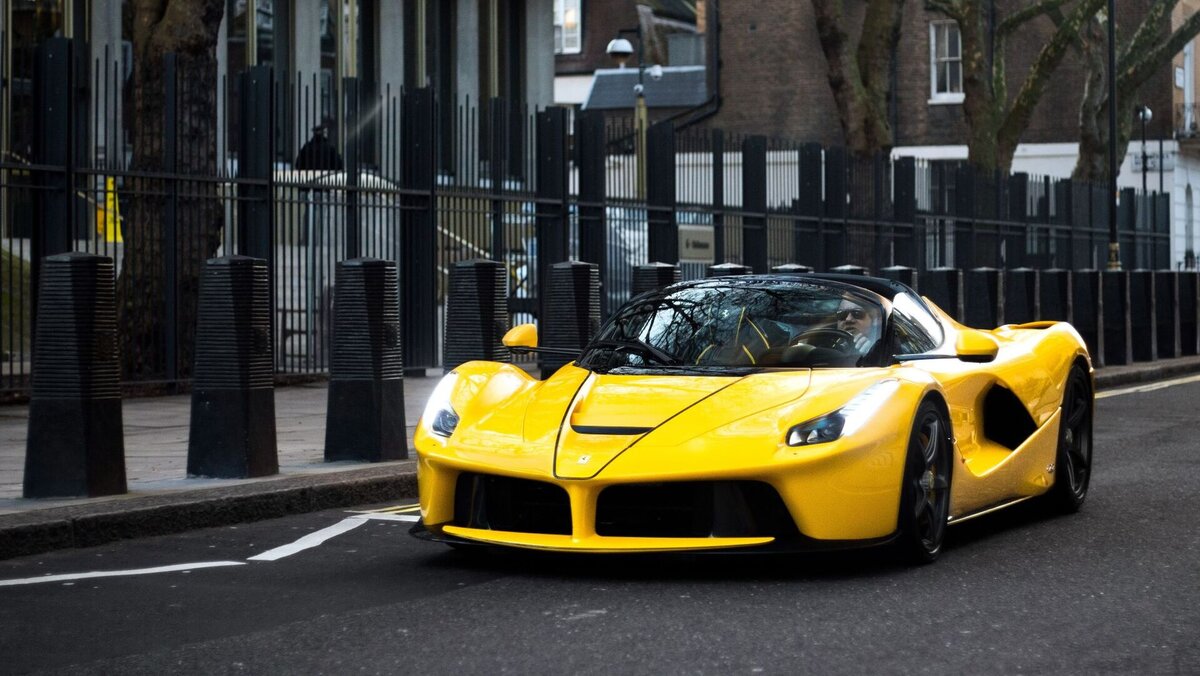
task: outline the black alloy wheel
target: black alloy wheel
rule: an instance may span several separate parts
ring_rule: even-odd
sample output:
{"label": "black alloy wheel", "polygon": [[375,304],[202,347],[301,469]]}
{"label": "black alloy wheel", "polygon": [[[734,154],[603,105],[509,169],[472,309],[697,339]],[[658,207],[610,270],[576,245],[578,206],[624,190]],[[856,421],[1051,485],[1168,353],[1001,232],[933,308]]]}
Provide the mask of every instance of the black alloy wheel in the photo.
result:
{"label": "black alloy wheel", "polygon": [[935,561],[942,549],[949,516],[951,469],[951,429],[942,408],[934,401],[926,400],[917,410],[909,443],[902,489],[901,510],[899,516],[899,536],[897,544],[902,558],[911,563],[929,563]]}
{"label": "black alloy wheel", "polygon": [[1062,510],[1069,513],[1077,511],[1082,505],[1087,495],[1091,473],[1093,449],[1092,423],[1093,417],[1094,397],[1089,377],[1080,366],[1074,365],[1068,375],[1062,404],[1059,439],[1056,457],[1055,482],[1048,494],[1053,502]]}

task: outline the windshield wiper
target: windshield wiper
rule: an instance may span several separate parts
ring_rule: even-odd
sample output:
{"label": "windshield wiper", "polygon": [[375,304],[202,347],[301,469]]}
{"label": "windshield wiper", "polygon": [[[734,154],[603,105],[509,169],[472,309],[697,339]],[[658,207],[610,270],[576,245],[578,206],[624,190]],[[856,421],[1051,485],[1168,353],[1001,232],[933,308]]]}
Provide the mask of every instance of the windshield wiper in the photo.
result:
{"label": "windshield wiper", "polygon": [[592,344],[590,348],[609,348],[615,350],[626,349],[662,365],[675,366],[683,363],[678,358],[658,348],[639,338],[634,338],[598,340]]}

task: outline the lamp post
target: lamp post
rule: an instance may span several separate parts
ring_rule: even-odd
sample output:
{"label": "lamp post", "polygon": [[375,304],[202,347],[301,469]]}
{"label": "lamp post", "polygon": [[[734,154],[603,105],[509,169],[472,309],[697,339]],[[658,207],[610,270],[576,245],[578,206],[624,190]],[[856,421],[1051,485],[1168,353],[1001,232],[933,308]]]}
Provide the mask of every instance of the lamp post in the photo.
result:
{"label": "lamp post", "polygon": [[[624,68],[626,63],[633,54],[633,47],[629,40],[621,36],[627,34],[637,35],[637,55],[638,81],[634,88],[636,97],[635,106],[635,130],[637,138],[637,186],[639,199],[644,199],[646,194],[646,140],[648,124],[648,111],[644,94],[644,79],[648,69],[644,56],[644,41],[640,24],[637,28],[618,30],[617,37],[610,41],[605,51],[617,62],[619,68]],[[652,78],[658,81],[662,76],[661,66],[655,65],[648,67]]]}
{"label": "lamp post", "polygon": [[1141,123],[1142,163],[1142,184],[1143,198],[1147,193],[1147,179],[1148,159],[1146,141],[1146,133],[1147,125],[1152,119],[1152,111],[1147,105],[1142,105],[1138,107],[1137,116]]}
{"label": "lamp post", "polygon": [[1108,0],[1106,20],[1107,26],[1107,65],[1109,120],[1109,163],[1108,180],[1109,196],[1108,200],[1109,222],[1109,245],[1108,270],[1121,270],[1117,224],[1117,189],[1116,184],[1118,165],[1116,156],[1117,138],[1117,120],[1115,26],[1115,0]]}

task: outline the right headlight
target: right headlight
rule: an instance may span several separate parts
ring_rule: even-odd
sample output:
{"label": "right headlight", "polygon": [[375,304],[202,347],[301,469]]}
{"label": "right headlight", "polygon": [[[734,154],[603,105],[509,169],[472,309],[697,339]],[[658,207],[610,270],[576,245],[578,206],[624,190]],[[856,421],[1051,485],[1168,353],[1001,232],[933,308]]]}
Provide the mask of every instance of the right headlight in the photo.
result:
{"label": "right headlight", "polygon": [[798,447],[830,442],[854,433],[862,427],[890,398],[899,388],[899,381],[895,379],[887,379],[875,383],[857,395],[840,409],[792,427],[786,435],[786,442],[789,446]]}
{"label": "right headlight", "polygon": [[456,372],[451,372],[444,377],[435,388],[428,401],[421,418],[421,424],[425,426],[428,432],[445,437],[451,436],[459,422],[459,416],[454,410],[450,400],[450,396],[458,377]]}

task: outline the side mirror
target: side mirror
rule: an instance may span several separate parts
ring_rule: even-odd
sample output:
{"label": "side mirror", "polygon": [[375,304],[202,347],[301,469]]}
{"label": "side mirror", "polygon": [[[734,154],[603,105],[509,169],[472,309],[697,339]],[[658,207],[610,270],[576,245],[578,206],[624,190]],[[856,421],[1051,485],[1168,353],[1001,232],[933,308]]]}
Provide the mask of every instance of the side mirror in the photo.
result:
{"label": "side mirror", "polygon": [[958,335],[955,349],[957,358],[965,362],[971,362],[984,363],[993,361],[997,355],[999,346],[995,339],[981,331],[973,330],[963,330]]}
{"label": "side mirror", "polygon": [[537,328],[535,324],[529,323],[515,326],[505,333],[502,339],[502,343],[510,349],[514,348],[518,350],[527,350],[537,348],[538,344]]}

